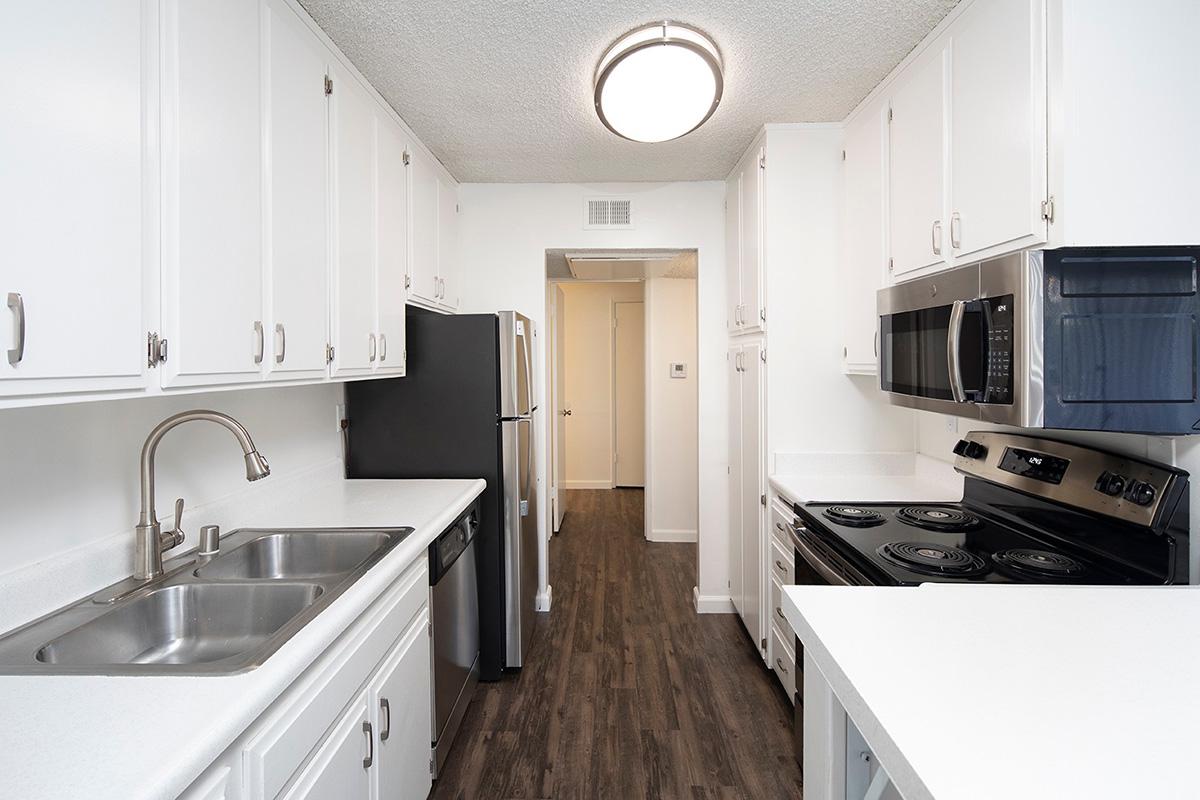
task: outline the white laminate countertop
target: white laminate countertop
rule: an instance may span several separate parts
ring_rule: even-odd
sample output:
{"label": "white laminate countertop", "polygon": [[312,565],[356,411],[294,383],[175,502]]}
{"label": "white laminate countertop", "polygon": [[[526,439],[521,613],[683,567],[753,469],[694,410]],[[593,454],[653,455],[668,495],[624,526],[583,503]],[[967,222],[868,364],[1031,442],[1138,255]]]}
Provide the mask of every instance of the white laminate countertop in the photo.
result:
{"label": "white laminate countertop", "polygon": [[783,587],[785,616],[905,800],[1038,800],[1196,797],[1196,727],[1200,708],[1200,587],[978,586],[927,584],[917,587]]}
{"label": "white laminate countertop", "polygon": [[7,798],[77,798],[126,800],[174,798],[201,773],[416,560],[424,557],[428,546],[485,488],[484,480],[347,480],[325,474],[287,482],[279,491],[255,496],[238,527],[411,527],[415,530],[257,669],[231,676],[0,676],[0,796]]}
{"label": "white laminate countertop", "polygon": [[919,455],[914,457],[903,472],[881,469],[884,465],[864,460],[859,471],[818,472],[819,464],[810,465],[810,471],[799,473],[780,472],[770,474],[770,482],[775,491],[789,500],[796,503],[819,502],[876,503],[887,502],[952,502],[962,500],[964,478],[948,463]]}

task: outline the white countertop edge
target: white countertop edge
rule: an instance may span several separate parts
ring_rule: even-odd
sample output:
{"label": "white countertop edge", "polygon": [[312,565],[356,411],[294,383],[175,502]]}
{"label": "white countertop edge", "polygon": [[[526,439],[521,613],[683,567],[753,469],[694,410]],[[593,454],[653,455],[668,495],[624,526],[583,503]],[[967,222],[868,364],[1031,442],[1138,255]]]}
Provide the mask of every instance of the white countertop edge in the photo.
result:
{"label": "white countertop edge", "polygon": [[[435,483],[457,488],[440,510],[419,520],[398,509],[394,521],[370,527],[415,527],[407,537],[255,670],[224,676],[136,676],[16,675],[0,676],[0,716],[13,705],[31,702],[46,724],[39,730],[46,741],[5,740],[15,733],[0,729],[0,795],[26,797],[78,796],[79,786],[86,782],[95,792],[92,797],[164,799],[177,797],[218,758],[402,574],[427,552],[428,545],[486,488],[484,480],[338,480],[336,486],[319,477],[314,481],[297,480],[271,499],[284,508],[289,497],[358,494],[373,488],[412,489]],[[63,765],[71,759],[56,736],[54,725],[89,726],[95,719],[122,726],[145,726],[150,751],[106,753],[104,730],[91,730],[96,746],[83,760],[114,768],[110,774],[80,774]],[[138,700],[145,699],[156,715],[185,714],[198,723],[188,739],[151,744],[161,738],[142,714],[122,714],[120,703],[130,688]],[[71,693],[116,691],[102,700],[104,708],[45,708],[45,699],[69,689]],[[232,701],[199,710],[187,707],[190,689],[204,688]],[[299,527],[291,511],[280,511],[279,527]],[[242,527],[261,527],[263,509],[255,509]],[[336,527],[328,517],[314,522],[310,527]],[[407,501],[397,499],[390,502],[403,507]],[[179,709],[171,706],[172,699],[179,699]]]}
{"label": "white countertop edge", "polygon": [[[869,746],[895,786],[905,800],[935,800],[934,796],[905,757],[903,752],[877,718],[841,667],[800,611],[791,592],[795,587],[783,586],[783,606],[786,619],[804,646],[805,654],[811,657],[840,703]],[[853,591],[854,587],[827,587]]]}

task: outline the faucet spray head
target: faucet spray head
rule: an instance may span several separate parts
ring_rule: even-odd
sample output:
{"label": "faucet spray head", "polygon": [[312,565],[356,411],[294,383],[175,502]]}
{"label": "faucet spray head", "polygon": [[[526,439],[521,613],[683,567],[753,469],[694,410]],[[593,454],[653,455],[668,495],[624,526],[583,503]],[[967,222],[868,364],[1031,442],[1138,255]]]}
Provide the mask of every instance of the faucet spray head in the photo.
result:
{"label": "faucet spray head", "polygon": [[244,458],[246,466],[246,477],[247,481],[255,481],[267,477],[270,473],[270,468],[266,459],[256,450],[252,450],[245,454]]}

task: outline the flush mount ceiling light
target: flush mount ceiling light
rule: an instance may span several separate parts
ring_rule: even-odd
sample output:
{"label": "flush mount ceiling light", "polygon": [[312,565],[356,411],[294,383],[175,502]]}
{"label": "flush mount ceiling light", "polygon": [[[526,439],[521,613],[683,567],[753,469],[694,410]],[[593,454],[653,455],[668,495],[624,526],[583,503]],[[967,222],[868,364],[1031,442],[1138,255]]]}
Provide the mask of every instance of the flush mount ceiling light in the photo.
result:
{"label": "flush mount ceiling light", "polygon": [[710,37],[692,27],[672,22],[660,22],[638,28],[617,40],[605,53],[597,68],[594,85],[594,100],[597,113],[605,126],[615,134],[634,141],[652,143],[675,139],[692,132],[711,117],[720,102],[723,89],[723,71],[719,52]]}

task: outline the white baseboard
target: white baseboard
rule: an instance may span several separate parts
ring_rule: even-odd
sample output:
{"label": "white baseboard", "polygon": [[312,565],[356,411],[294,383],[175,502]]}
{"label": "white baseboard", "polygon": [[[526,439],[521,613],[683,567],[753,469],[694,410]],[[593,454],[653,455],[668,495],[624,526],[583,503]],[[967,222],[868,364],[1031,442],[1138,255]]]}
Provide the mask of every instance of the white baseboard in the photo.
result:
{"label": "white baseboard", "polygon": [[535,601],[535,610],[539,612],[548,612],[551,610],[552,598],[552,585],[547,585],[544,592],[539,591],[536,596]]}
{"label": "white baseboard", "polygon": [[569,480],[565,482],[565,489],[611,489],[612,485],[610,481],[606,480]]}
{"label": "white baseboard", "polygon": [[697,586],[693,588],[695,609],[697,614],[714,614],[735,613],[736,610],[733,605],[731,598],[727,596],[713,595],[700,596]]}
{"label": "white baseboard", "polygon": [[698,538],[696,530],[673,529],[652,529],[647,536],[647,540],[653,542],[696,542]]}

